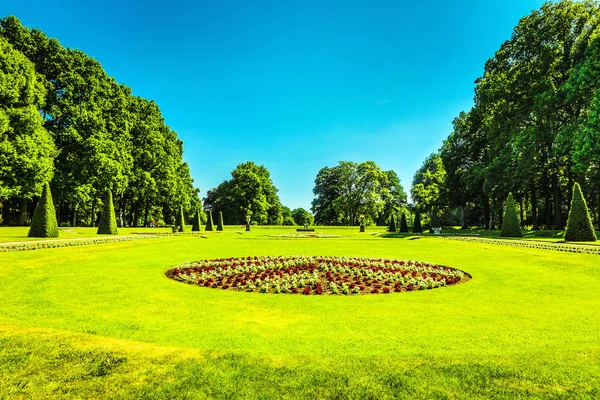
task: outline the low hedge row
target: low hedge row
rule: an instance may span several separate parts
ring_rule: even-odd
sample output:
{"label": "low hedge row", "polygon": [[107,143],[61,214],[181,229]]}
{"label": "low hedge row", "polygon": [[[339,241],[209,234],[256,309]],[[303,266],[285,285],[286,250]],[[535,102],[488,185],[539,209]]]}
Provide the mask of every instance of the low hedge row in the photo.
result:
{"label": "low hedge row", "polygon": [[28,243],[25,242],[16,244],[0,244],[0,252],[21,251],[42,249],[77,246],[111,243],[158,238],[164,237],[157,235],[147,235],[143,236],[122,236],[85,239],[63,240],[52,240]]}
{"label": "low hedge row", "polygon": [[523,240],[516,240],[494,239],[470,237],[448,237],[448,236],[443,239],[477,242],[481,243],[503,245],[508,246],[530,248],[546,250],[551,250],[576,253],[599,254],[600,256],[600,246],[579,245],[575,244],[547,243]]}

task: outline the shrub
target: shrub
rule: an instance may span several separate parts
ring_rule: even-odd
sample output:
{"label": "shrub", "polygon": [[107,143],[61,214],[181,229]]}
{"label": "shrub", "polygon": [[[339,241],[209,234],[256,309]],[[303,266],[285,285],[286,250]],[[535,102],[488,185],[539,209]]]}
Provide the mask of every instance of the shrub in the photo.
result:
{"label": "shrub", "polygon": [[196,213],[195,211],[194,219],[192,227],[192,231],[198,232],[200,231],[201,219],[200,212],[198,208],[196,208]]}
{"label": "shrub", "polygon": [[212,214],[212,211],[209,211],[207,217],[207,222],[206,226],[205,231],[212,231],[214,230]]}
{"label": "shrub", "polygon": [[396,223],[394,215],[392,214],[390,218],[390,221],[388,229],[389,232],[393,232],[395,233],[397,229],[396,227]]}
{"label": "shrub", "polygon": [[105,200],[103,210],[98,228],[97,234],[102,234],[117,235],[118,233],[116,219],[113,202],[112,193],[109,189]]}
{"label": "shrub", "polygon": [[179,232],[184,232],[186,231],[184,209],[183,211],[183,206],[180,206],[180,208],[178,216],[176,220],[177,220],[177,224],[179,227]]}
{"label": "shrub", "polygon": [[216,230],[219,231],[223,231],[223,217],[222,212],[219,212],[219,218]]}
{"label": "shrub", "polygon": [[412,232],[415,233],[423,233],[423,230],[421,225],[420,216],[419,212],[417,211],[415,215]]}
{"label": "shrub", "polygon": [[596,241],[597,239],[589,213],[585,199],[578,183],[575,183],[573,189],[572,200],[565,233],[565,241]]}
{"label": "shrub", "polygon": [[514,201],[512,193],[509,193],[506,203],[503,219],[501,237],[523,237],[522,233],[519,220],[516,209],[516,205]]}
{"label": "shrub", "polygon": [[54,209],[49,183],[46,182],[43,189],[41,197],[38,202],[35,209],[33,218],[28,235],[30,237],[48,237],[53,238],[59,236],[58,224],[57,223],[55,208]]}
{"label": "shrub", "polygon": [[405,214],[403,211],[401,218],[400,231],[402,233],[408,233],[409,231]]}

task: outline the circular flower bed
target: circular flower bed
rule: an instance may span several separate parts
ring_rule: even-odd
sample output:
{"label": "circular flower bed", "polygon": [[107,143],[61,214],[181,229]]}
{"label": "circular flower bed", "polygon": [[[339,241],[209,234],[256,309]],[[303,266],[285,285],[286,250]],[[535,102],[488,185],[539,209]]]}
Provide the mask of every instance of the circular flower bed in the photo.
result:
{"label": "circular flower bed", "polygon": [[374,294],[432,289],[458,283],[471,278],[467,273],[447,267],[424,262],[389,259],[378,259],[314,256],[256,256],[254,257],[220,259],[186,263],[166,271],[166,277],[190,284],[213,288],[265,293],[301,293],[306,295],[341,294]]}

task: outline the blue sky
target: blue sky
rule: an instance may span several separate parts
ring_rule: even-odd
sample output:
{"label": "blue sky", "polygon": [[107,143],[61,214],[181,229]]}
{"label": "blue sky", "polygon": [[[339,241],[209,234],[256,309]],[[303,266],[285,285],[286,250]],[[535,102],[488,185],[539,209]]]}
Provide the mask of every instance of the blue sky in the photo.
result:
{"label": "blue sky", "polygon": [[520,18],[544,3],[540,0],[466,1],[255,1],[111,1],[97,2],[73,1],[6,1],[0,7],[0,16],[15,15],[28,27],[36,27],[68,47],[80,49],[101,62],[108,74],[132,88],[135,94],[157,101],[166,120],[184,142],[184,157],[202,194],[225,180],[239,163],[251,160],[268,167],[284,206],[310,208],[315,177],[320,167],[336,165],[339,160],[361,161],[372,160],[386,170],[396,170],[407,193],[416,170],[430,153],[437,150],[450,132],[452,119],[462,110],[468,110],[472,104],[474,80],[482,74],[484,64],[509,36]]}

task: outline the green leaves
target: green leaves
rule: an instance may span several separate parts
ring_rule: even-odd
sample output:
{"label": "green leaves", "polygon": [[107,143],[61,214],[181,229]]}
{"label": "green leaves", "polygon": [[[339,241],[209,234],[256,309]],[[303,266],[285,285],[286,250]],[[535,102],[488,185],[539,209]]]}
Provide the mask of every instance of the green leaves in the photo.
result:
{"label": "green leaves", "polygon": [[574,183],[573,194],[569,216],[565,233],[565,241],[596,241],[597,239],[589,213],[585,199],[582,194],[581,189],[578,183]]}
{"label": "green leaves", "polygon": [[520,226],[519,220],[517,215],[516,206],[513,197],[512,193],[509,193],[506,203],[503,219],[501,235],[503,237],[522,237],[523,235]]}
{"label": "green leaves", "polygon": [[59,236],[58,223],[57,225],[56,214],[48,181],[46,182],[43,188],[42,194],[35,209],[31,226],[28,235],[30,237],[55,238]]}

